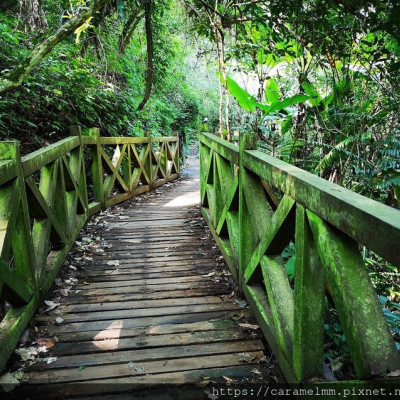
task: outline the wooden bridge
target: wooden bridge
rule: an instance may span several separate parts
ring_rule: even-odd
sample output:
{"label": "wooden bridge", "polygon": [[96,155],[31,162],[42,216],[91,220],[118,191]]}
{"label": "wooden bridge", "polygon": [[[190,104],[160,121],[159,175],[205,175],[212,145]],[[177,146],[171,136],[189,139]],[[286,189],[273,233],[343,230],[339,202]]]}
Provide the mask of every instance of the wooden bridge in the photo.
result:
{"label": "wooden bridge", "polygon": [[[122,392],[134,390],[137,395],[153,390],[148,399],[203,398],[211,381],[227,385],[238,383],[264,384],[284,380],[265,356],[262,335],[266,338],[287,381],[296,382],[324,376],[323,361],[325,308],[326,295],[335,307],[344,331],[358,379],[384,378],[389,373],[400,368],[399,356],[393,338],[365,269],[358,245],[363,244],[391,263],[399,266],[400,212],[360,196],[257,151],[252,136],[243,135],[239,146],[207,133],[200,134],[200,186],[195,164],[191,165],[186,175],[174,182],[180,175],[178,138],[103,138],[95,128],[82,136],[79,128],[73,128],[71,137],[21,159],[16,141],[0,143],[0,263],[1,299],[7,307],[2,310],[0,329],[0,364],[3,368],[38,308],[43,307],[30,324],[36,343],[27,342],[16,351],[22,356],[34,358],[30,366],[14,363],[8,376],[20,385],[5,396],[13,399],[28,393],[30,398],[59,398],[100,395],[104,398],[124,398]],[[295,250],[295,272],[289,277],[282,254],[289,245]],[[238,297],[235,281],[250,307]],[[187,389],[178,395],[172,390],[183,385]],[[209,231],[199,214],[198,201]],[[35,357],[34,347],[44,352]]]}

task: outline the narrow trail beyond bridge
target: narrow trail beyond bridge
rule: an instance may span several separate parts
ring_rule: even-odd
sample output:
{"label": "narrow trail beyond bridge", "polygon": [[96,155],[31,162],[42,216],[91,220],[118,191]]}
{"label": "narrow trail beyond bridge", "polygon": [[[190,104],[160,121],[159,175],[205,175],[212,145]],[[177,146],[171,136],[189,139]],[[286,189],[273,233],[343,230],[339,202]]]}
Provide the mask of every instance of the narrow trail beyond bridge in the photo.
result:
{"label": "narrow trail beyond bridge", "polygon": [[[199,208],[199,177],[197,157],[191,156],[180,180],[163,186],[150,193],[132,199],[92,219],[79,239],[49,296],[52,301],[61,305],[54,310],[39,313],[33,321],[38,334],[37,343],[51,343],[50,348],[24,372],[21,385],[7,395],[11,398],[88,398],[94,396],[104,399],[192,399],[209,398],[205,391],[215,382],[225,384],[232,382],[270,382],[271,376],[280,380],[279,373],[273,364],[265,363],[264,343],[245,303],[236,297],[233,280],[201,216]],[[81,251],[91,247],[92,253],[78,253],[80,243]]]}

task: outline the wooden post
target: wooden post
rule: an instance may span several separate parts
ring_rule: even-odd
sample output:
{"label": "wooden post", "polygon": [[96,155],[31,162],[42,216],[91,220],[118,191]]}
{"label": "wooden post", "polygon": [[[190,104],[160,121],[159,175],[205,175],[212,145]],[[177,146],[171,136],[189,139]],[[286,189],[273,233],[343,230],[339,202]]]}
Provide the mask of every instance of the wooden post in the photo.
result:
{"label": "wooden post", "polygon": [[151,133],[148,131],[146,131],[143,136],[149,138],[149,141],[147,145],[148,149],[148,155],[146,159],[145,160],[144,164],[147,175],[149,177],[150,181],[150,191],[153,187],[153,176],[152,157],[152,153],[153,149],[152,148],[152,144]]}
{"label": "wooden post", "polygon": [[79,156],[77,164],[77,169],[78,167],[76,178],[77,176],[77,181],[80,193],[83,198],[84,202],[85,211],[88,217],[89,216],[87,187],[85,163],[83,150],[82,131],[80,126],[72,126],[69,128],[70,132],[70,136],[78,136],[80,141],[80,145]]}
{"label": "wooden post", "polygon": [[295,240],[296,252],[294,306],[294,323],[293,358],[293,367],[297,380],[301,382],[305,379],[321,375],[323,365],[321,361],[323,357],[325,304],[325,274],[318,255],[316,247],[308,221],[305,208],[301,205],[297,203]]}
{"label": "wooden post", "polygon": [[103,176],[101,155],[100,134],[100,130],[97,128],[91,128],[88,132],[88,136],[95,138],[96,144],[90,147],[91,154],[92,160],[92,175],[94,195],[94,202],[100,202],[102,209],[105,209],[104,189],[103,184]]}
{"label": "wooden post", "polygon": [[183,153],[183,141],[181,138],[181,136],[178,131],[176,131],[172,134],[177,137],[175,157],[174,161],[178,169],[177,173],[179,174],[180,172],[180,157]]}
{"label": "wooden post", "polygon": [[209,128],[208,123],[201,123],[200,126],[200,132],[209,132]]}
{"label": "wooden post", "polygon": [[239,209],[239,238],[238,281],[240,293],[243,294],[244,277],[243,277],[247,262],[251,254],[252,249],[249,248],[248,243],[249,236],[248,232],[249,226],[248,222],[249,218],[246,217],[247,212],[247,208],[245,204],[245,198],[243,190],[243,185],[245,177],[245,173],[243,163],[244,152],[247,150],[253,150],[257,148],[257,136],[252,133],[248,134],[243,134],[239,136]]}
{"label": "wooden post", "polygon": [[13,204],[8,205],[14,208],[13,214],[15,214],[12,230],[8,226],[6,229],[11,231],[5,233],[11,235],[10,245],[12,246],[14,260],[13,275],[18,285],[12,285],[11,281],[9,286],[16,290],[14,293],[10,293],[10,297],[6,299],[12,304],[20,304],[27,303],[32,294],[32,287],[35,295],[37,291],[38,283],[36,272],[37,268],[34,255],[34,251],[29,221],[29,215],[23,170],[22,166],[18,141],[11,141],[7,142],[0,142],[0,160],[14,160],[16,164],[17,177],[14,183],[14,189],[16,193]]}

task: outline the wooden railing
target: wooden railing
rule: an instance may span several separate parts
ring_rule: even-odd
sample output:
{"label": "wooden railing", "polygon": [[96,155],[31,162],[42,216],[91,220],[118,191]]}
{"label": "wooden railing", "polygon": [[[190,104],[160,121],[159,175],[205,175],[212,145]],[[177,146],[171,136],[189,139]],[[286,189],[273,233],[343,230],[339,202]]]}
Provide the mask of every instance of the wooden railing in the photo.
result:
{"label": "wooden railing", "polygon": [[[202,212],[242,292],[245,296],[288,381],[297,382],[322,375],[325,313],[325,296],[332,298],[342,326],[358,378],[368,379],[400,368],[400,358],[374,289],[371,284],[359,249],[362,244],[396,266],[400,265],[400,211],[368,199],[256,150],[254,139],[248,135],[241,136],[239,146],[225,141],[209,133],[200,133],[200,163]],[[290,243],[295,246],[295,264],[294,281],[289,281],[281,254]]]}
{"label": "wooden railing", "polygon": [[0,371],[5,364],[34,313],[52,284],[61,266],[76,238],[89,216],[109,206],[149,190],[179,176],[179,137],[136,138],[118,137],[99,137],[99,129],[90,129],[87,135],[81,135],[80,127],[73,127],[71,137],[20,158],[18,141],[0,142],[0,298],[2,309],[0,328]]}

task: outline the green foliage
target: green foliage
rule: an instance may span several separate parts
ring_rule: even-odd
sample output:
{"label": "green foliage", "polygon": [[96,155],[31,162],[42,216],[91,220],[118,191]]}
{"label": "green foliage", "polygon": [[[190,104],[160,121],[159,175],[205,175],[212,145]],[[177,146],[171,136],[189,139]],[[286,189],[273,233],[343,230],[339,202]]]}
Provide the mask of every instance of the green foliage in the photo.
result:
{"label": "green foliage", "polygon": [[[68,134],[68,126],[78,124],[84,127],[99,127],[103,135],[118,135],[141,136],[150,125],[154,135],[170,135],[174,131],[197,126],[199,119],[201,96],[186,79],[185,71],[181,67],[190,50],[183,39],[179,27],[182,17],[179,11],[171,10],[171,1],[160,0],[154,3],[155,38],[155,90],[146,108],[141,113],[136,112],[144,90],[146,56],[143,25],[139,25],[125,53],[119,55],[117,48],[124,24],[135,10],[131,8],[136,2],[118,1],[108,14],[98,15],[79,34],[79,42],[75,35],[59,45],[39,66],[20,89],[4,95],[0,102],[0,136],[20,139],[24,145],[22,151],[30,151],[46,142],[53,142]],[[19,20],[11,13],[0,13],[0,45],[2,56],[0,60],[0,73],[6,73],[28,55],[32,46],[39,41],[35,32],[24,32]],[[42,5],[49,23],[59,23],[60,6],[45,1]],[[77,3],[68,8],[68,13],[74,12],[83,5]]]}

